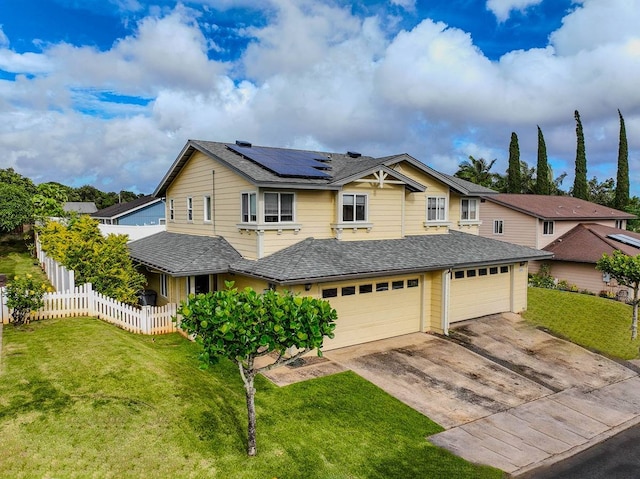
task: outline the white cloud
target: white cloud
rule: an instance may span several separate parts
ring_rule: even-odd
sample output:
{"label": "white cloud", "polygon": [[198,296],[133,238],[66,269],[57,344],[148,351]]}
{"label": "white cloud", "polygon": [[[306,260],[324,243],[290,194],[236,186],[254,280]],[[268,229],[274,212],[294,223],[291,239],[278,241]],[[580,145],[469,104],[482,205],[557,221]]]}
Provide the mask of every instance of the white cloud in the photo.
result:
{"label": "white cloud", "polygon": [[[215,42],[198,23],[197,13],[183,7],[142,19],[133,34],[119,40],[108,51],[62,43],[45,47],[41,52],[17,54],[9,48],[9,38],[0,49],[0,67],[18,74],[16,81],[0,80],[0,153],[8,165],[44,181],[71,183],[72,178],[94,178],[114,189],[136,185],[142,191],[151,193],[188,138],[228,141],[243,139],[266,145],[325,149],[336,151],[356,150],[377,156],[405,151],[433,166],[451,174],[468,155],[498,161],[493,171],[504,172],[510,133],[518,132],[522,159],[535,164],[536,124],[541,126],[558,175],[567,169],[571,176],[575,152],[574,109],[582,112],[590,171],[608,171],[617,154],[617,107],[624,113],[634,162],[640,152],[640,39],[631,26],[640,13],[640,5],[619,0],[619,10],[608,9],[608,1],[589,0],[568,15],[546,48],[512,51],[496,62],[488,59],[465,31],[426,19],[411,30],[391,34],[381,26],[383,18],[356,18],[349,9],[314,1],[274,0],[267,5],[273,14],[265,26],[244,31],[251,41],[239,61],[227,65],[207,58]],[[147,98],[149,103],[115,103],[102,97],[101,92]],[[525,8],[534,2],[493,2],[493,8]],[[595,30],[595,19],[606,14],[606,19]],[[203,0],[202,4],[219,4],[219,0]]]}
{"label": "white cloud", "polygon": [[510,13],[514,10],[524,11],[528,8],[540,4],[544,0],[487,0],[487,9],[491,11],[501,23],[509,19]]}

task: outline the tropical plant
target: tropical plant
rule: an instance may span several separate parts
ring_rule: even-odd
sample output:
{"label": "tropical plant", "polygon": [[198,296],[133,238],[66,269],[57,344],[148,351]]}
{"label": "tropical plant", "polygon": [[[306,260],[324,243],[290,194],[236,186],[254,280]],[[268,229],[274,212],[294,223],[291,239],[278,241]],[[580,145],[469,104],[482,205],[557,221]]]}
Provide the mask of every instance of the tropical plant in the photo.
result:
{"label": "tropical plant", "polygon": [[497,160],[495,159],[488,163],[484,158],[477,159],[469,155],[469,159],[460,163],[458,171],[453,175],[457,177],[485,187],[492,187],[495,181],[496,175],[490,171]]}
{"label": "tropical plant", "polygon": [[[315,348],[320,356],[324,337],[333,337],[337,314],[327,301],[309,297],[295,296],[288,292],[278,293],[270,289],[261,295],[249,287],[240,291],[230,282],[226,282],[226,289],[206,294],[190,295],[187,301],[182,301],[177,311],[182,317],[180,327],[193,336],[204,347],[200,358],[204,367],[217,362],[224,357],[236,363],[244,383],[248,416],[248,455],[253,456],[257,453],[255,397],[254,379],[257,374],[292,362]],[[266,366],[258,367],[256,359],[273,353],[277,354],[276,359]]]}

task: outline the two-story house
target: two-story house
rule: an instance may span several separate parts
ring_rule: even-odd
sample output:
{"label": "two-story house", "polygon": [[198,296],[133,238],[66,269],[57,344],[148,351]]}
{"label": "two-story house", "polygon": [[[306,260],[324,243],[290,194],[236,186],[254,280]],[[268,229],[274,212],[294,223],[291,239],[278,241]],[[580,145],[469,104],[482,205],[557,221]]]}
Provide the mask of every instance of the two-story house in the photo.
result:
{"label": "two-story house", "polygon": [[451,323],[484,315],[508,311],[520,312],[526,308],[528,260],[548,258],[552,254],[479,236],[481,197],[493,191],[436,171],[406,154],[373,159],[352,151],[342,154],[255,146],[247,142],[225,143],[189,140],[153,194],[166,199],[167,231],[130,243],[131,255],[146,271],[150,287],[159,291],[159,303],[181,301],[190,294],[223,288],[225,281],[234,281],[237,287],[250,286],[257,290],[272,288],[328,299],[339,314],[335,339],[325,342],[325,350],[419,331],[447,332]]}
{"label": "two-story house", "polygon": [[[620,288],[608,277],[595,269],[595,265],[604,253],[610,254],[615,250],[620,250],[628,254],[640,254],[640,235],[625,230],[627,221],[636,215],[569,196],[553,196],[518,194],[488,195],[482,199],[480,234],[485,237],[553,252],[554,257],[545,261],[550,270],[550,274],[559,280],[565,280],[579,289],[598,293],[603,290],[617,292]],[[543,262],[532,261],[529,268],[532,273],[538,271]]]}

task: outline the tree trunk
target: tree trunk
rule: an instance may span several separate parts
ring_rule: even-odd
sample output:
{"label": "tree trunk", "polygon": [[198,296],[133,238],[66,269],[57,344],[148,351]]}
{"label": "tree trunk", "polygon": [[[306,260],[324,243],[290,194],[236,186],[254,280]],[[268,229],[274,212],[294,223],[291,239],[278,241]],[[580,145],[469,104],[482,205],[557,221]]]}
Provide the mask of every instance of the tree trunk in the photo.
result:
{"label": "tree trunk", "polygon": [[638,322],[638,300],[639,288],[637,285],[634,289],[633,308],[632,325],[631,329],[632,333],[632,340],[635,340],[637,338]]}
{"label": "tree trunk", "polygon": [[255,399],[255,392],[254,384],[255,372],[253,369],[253,359],[251,359],[247,368],[243,366],[242,362],[238,362],[242,378],[245,386],[246,400],[248,416],[248,447],[247,452],[249,456],[254,456],[257,454],[256,437],[256,422]]}

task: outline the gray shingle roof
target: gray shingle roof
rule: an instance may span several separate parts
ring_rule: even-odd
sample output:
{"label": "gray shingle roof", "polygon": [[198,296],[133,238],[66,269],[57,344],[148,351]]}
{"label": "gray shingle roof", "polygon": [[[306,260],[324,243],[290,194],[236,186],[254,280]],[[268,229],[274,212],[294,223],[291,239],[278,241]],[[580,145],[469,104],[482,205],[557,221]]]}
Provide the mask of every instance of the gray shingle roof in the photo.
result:
{"label": "gray shingle roof", "polygon": [[[261,166],[228,148],[226,143],[197,140],[189,140],[177,158],[156,189],[153,195],[157,197],[164,196],[168,187],[194,152],[199,151],[230,168],[250,182],[259,186],[266,186],[323,189],[339,189],[343,181],[358,175],[365,175],[376,167],[389,167],[406,160],[419,169],[448,185],[460,193],[474,195],[495,193],[494,191],[438,172],[407,154],[403,154],[377,158],[366,156],[353,157],[346,153],[334,153],[303,150],[330,159],[326,164],[331,167],[328,178],[317,178],[283,177]],[[407,179],[407,184],[416,190],[423,189],[412,180]]]}
{"label": "gray shingle roof", "polygon": [[417,236],[388,240],[344,241],[332,239],[308,239],[259,260],[242,260],[232,264],[230,270],[239,273],[261,278],[281,284],[293,284],[359,277],[368,277],[481,265],[485,265],[551,258],[551,253],[461,232],[452,231],[448,234]]}
{"label": "gray shingle roof", "polygon": [[115,218],[133,210],[141,208],[155,203],[161,201],[161,199],[150,196],[144,196],[129,202],[123,203],[117,203],[113,205],[95,212],[91,216],[95,218]]}
{"label": "gray shingle roof", "polygon": [[172,233],[164,231],[127,244],[133,260],[151,268],[167,273],[173,276],[183,276],[205,274],[213,274],[227,272],[231,263],[239,260],[242,256],[223,238]]}

